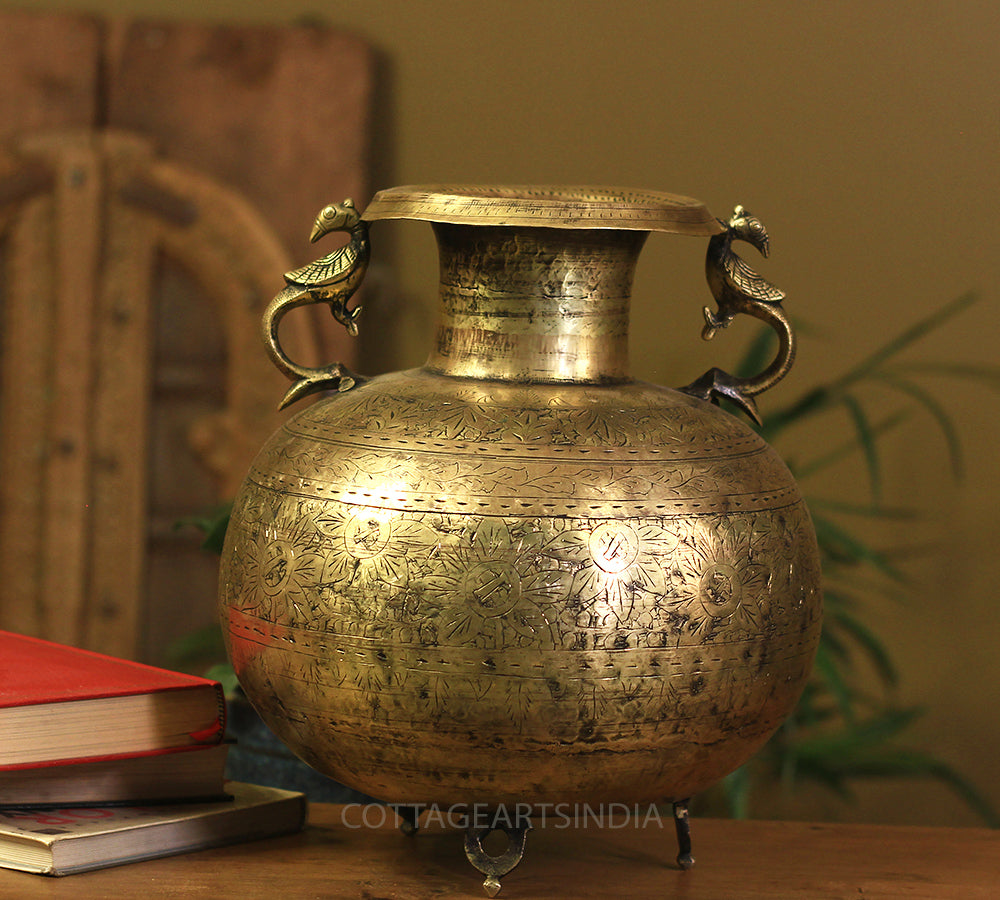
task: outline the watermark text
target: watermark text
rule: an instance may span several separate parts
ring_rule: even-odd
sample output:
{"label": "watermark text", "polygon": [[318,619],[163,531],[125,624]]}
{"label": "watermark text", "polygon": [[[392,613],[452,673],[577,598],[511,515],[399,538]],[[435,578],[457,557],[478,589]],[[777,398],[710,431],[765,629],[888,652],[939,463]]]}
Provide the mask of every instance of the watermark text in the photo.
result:
{"label": "watermark text", "polygon": [[664,816],[672,823],[672,815],[663,813],[655,804],[631,804],[612,802],[599,804],[577,803],[519,803],[512,806],[480,804],[456,804],[447,806],[365,803],[350,803],[341,807],[341,825],[350,829],[396,827],[416,819],[421,827],[435,826],[457,829],[495,830],[500,829],[508,830],[521,827],[549,827],[558,829],[597,828],[619,829],[628,828],[664,827]]}

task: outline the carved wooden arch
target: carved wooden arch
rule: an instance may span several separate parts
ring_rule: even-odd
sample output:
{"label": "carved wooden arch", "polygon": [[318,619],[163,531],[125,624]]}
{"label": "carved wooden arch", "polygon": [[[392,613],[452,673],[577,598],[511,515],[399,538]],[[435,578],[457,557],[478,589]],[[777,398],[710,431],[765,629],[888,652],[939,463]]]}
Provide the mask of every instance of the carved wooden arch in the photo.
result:
{"label": "carved wooden arch", "polygon": [[[226,402],[224,410],[192,423],[190,439],[209,470],[217,477],[222,497],[232,497],[261,444],[287,415],[278,413],[278,404],[289,383],[268,359],[259,336],[261,316],[272,295],[285,286],[280,275],[292,266],[280,240],[254,207],[216,181],[166,160],[153,158],[138,177],[123,186],[123,196],[135,207],[148,209],[156,220],[157,236],[164,251],[187,268],[223,313],[227,341]],[[307,315],[288,322],[288,338],[315,366],[321,362],[322,350]],[[195,219],[189,222],[187,210],[198,211]]]}
{"label": "carved wooden arch", "polygon": [[[89,130],[32,134],[0,152],[0,230],[5,266],[0,293],[0,561],[7,582],[0,604],[0,626],[132,657],[137,653],[146,593],[152,357],[152,295],[156,261],[161,252],[183,267],[215,306],[225,334],[225,402],[223,408],[189,423],[192,445],[217,481],[219,498],[232,495],[256,449],[284,417],[275,412],[287,382],[270,364],[258,338],[260,315],[290,264],[282,245],[259,213],[234,191],[196,171],[158,157],[150,141],[132,133]],[[321,361],[316,341],[305,318],[288,322],[299,355]]]}

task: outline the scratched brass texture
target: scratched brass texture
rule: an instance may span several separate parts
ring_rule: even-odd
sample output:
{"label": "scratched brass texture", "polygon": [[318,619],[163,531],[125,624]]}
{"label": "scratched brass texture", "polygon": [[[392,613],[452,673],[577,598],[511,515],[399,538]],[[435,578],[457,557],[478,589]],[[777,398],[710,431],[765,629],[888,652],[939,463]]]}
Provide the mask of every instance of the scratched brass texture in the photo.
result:
{"label": "scratched brass texture", "polygon": [[[628,309],[635,260],[650,231],[703,234],[728,251],[727,225],[685,197],[610,190],[440,187],[383,191],[359,219],[350,206],[325,209],[367,251],[367,223],[392,217],[433,221],[441,258],[440,327],[426,367],[366,379],[332,366],[315,379],[337,389],[291,417],[261,451],[236,499],[223,559],[220,594],[226,640],[240,682],[269,725],[307,762],[335,779],[391,802],[443,805],[682,800],[713,784],[754,754],[792,710],[810,670],[821,626],[820,574],[814,533],[799,491],[781,458],[742,420],[691,393],[636,381],[627,372]],[[348,325],[356,320],[345,298],[306,287]],[[288,375],[313,373],[281,359]]]}

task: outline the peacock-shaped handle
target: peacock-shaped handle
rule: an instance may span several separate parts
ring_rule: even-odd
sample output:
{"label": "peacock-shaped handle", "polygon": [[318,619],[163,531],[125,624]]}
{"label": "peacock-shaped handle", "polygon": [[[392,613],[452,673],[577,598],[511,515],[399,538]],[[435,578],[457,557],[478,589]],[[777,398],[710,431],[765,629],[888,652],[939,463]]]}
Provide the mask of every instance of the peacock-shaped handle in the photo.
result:
{"label": "peacock-shaped handle", "polygon": [[315,220],[310,237],[312,243],[333,231],[345,231],[351,236],[346,245],[315,261],[285,274],[286,288],[274,297],[265,311],[262,321],[262,335],[270,357],[279,370],[295,381],[281,402],[281,409],[309,394],[323,390],[346,391],[353,387],[360,378],[338,362],[316,368],[298,365],[289,358],[280,345],[278,331],[281,319],[293,308],[316,303],[328,303],[334,317],[354,336],[358,333],[357,319],[361,311],[360,305],[349,308],[348,304],[364,277],[370,256],[370,248],[367,223],[361,219],[352,200],[348,199],[341,204],[331,204],[322,209]]}
{"label": "peacock-shaped handle", "polygon": [[743,240],[754,246],[766,258],[769,253],[769,240],[764,224],[741,206],[737,206],[728,222],[720,222],[726,230],[711,237],[706,257],[706,278],[717,305],[717,311],[704,307],[705,325],[702,331],[703,340],[711,340],[719,329],[727,327],[737,314],[746,314],[762,320],[775,329],[779,339],[779,347],[775,358],[765,370],[753,377],[738,377],[713,367],[681,391],[717,404],[723,397],[733,402],[758,424],[762,423],[753,397],[773,386],[787,374],[795,357],[795,336],[781,304],[786,294],[760,276],[733,251],[731,246],[734,240]]}

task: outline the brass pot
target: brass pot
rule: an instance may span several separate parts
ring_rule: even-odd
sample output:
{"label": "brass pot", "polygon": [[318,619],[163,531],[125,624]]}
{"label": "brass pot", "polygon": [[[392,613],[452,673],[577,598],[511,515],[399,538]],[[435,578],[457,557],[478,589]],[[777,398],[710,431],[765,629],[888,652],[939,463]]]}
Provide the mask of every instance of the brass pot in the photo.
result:
{"label": "brass pot", "polygon": [[[795,346],[776,291],[733,254],[731,243],[740,238],[767,252],[764,226],[740,206],[726,224],[695,201],[667,194],[603,189],[435,186],[382,191],[361,216],[350,203],[324,208],[313,232],[348,231],[348,246],[293,273],[265,316],[264,333],[275,364],[295,380],[286,403],[318,389],[333,391],[290,418],[261,451],[236,499],[223,558],[220,597],[228,650],[243,688],[270,727],[311,765],[347,785],[392,802],[412,804],[515,804],[680,801],[712,785],[749,758],[791,712],[810,670],[822,624],[818,555],[809,515],[786,465],[752,428],[710,402],[724,396],[756,416],[753,396],[779,379],[790,365]],[[348,305],[368,263],[368,223],[389,217],[432,221],[441,252],[441,312],[436,344],[425,367],[366,379],[336,365],[313,370],[291,362],[278,343],[278,321],[295,305],[325,301],[352,332],[359,309]],[[650,231],[710,236],[707,268],[718,310],[705,310],[707,338],[741,311],[769,322],[780,334],[780,353],[762,375],[744,380],[714,369],[681,391],[635,381],[627,369],[628,310],[635,260]]]}

